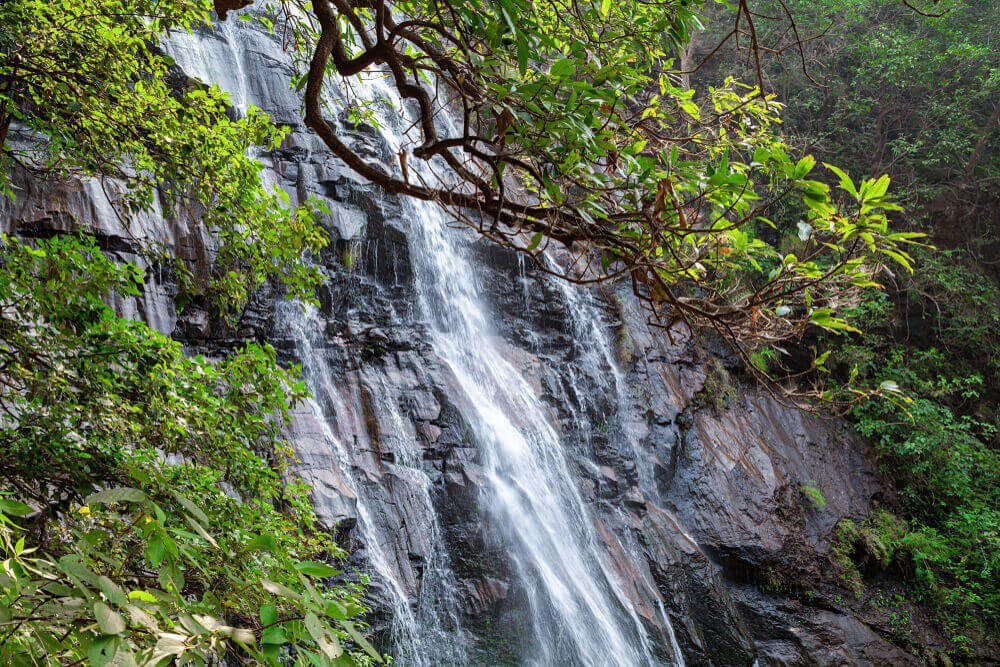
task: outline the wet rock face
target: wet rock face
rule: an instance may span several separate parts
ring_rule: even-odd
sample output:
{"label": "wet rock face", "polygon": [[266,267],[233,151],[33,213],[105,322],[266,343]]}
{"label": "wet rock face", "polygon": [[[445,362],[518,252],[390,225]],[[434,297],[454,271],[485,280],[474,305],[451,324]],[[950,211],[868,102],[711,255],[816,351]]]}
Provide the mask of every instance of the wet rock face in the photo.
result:
{"label": "wet rock face", "polygon": [[[883,490],[864,445],[841,425],[794,411],[747,387],[719,388],[705,344],[682,332],[673,342],[651,332],[626,292],[607,288],[593,294],[570,291],[509,252],[470,238],[468,245],[503,348],[545,405],[592,518],[609,567],[621,582],[618,599],[642,619],[658,658],[670,663],[675,641],[689,664],[902,664],[915,661],[854,615],[824,572],[832,527],[840,517],[862,517]],[[172,302],[177,288],[151,265],[146,293],[120,310],[184,341],[192,351],[220,355],[241,339],[267,340],[289,361],[302,364],[316,397],[297,411],[287,434],[300,460],[292,471],[312,484],[316,511],[351,552],[351,564],[372,575],[373,625],[388,638],[401,595],[418,616],[431,608],[445,627],[469,638],[469,662],[491,664],[522,659],[520,643],[531,632],[524,592],[500,537],[483,519],[483,464],[454,377],[433,351],[426,324],[418,314],[408,227],[399,202],[357,179],[299,124],[298,103],[287,91],[288,65],[276,41],[247,24],[173,44],[171,51],[189,76],[209,76],[197,63],[215,58],[218,77],[242,71],[242,79],[222,81],[293,129],[282,148],[262,157],[275,181],[297,200],[316,195],[331,209],[323,220],[333,242],[317,259],[328,279],[318,290],[319,307],[307,312],[282,300],[277,286],[264,286],[235,326],[225,325],[197,304],[178,314]],[[149,240],[169,247],[203,276],[212,266],[212,241],[193,220],[149,216],[121,225],[99,187],[81,182],[38,183],[22,178],[18,202],[0,207],[1,229],[27,238],[89,229],[109,254],[146,266],[139,250]],[[390,148],[375,130],[341,121],[342,135],[377,160],[390,160]],[[807,603],[771,581],[790,572],[817,587]],[[801,488],[820,489],[827,506],[811,506]],[[389,572],[398,590],[378,575]]]}

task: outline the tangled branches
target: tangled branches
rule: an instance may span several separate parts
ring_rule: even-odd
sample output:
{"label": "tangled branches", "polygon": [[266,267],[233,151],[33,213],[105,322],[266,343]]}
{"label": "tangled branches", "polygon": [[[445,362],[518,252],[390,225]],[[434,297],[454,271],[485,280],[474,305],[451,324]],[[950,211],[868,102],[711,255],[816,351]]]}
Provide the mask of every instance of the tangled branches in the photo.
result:
{"label": "tangled branches", "polygon": [[[755,348],[800,335],[811,325],[839,331],[850,327],[835,314],[855,290],[876,287],[872,279],[885,256],[909,267],[909,257],[898,247],[912,236],[888,233],[886,211],[898,208],[886,199],[887,177],[856,183],[837,169],[839,195],[811,175],[816,162],[810,155],[795,161],[774,131],[781,105],[763,92],[760,66],[756,88],[731,80],[699,97],[683,86],[684,73],[673,64],[705,19],[687,0],[631,0],[619,3],[570,0],[314,0],[309,5],[283,0],[284,32],[302,59],[305,121],[349,168],[390,193],[441,203],[458,219],[497,243],[530,255],[546,270],[578,283],[626,280],[648,310],[651,323],[669,332],[678,323],[713,329],[744,359]],[[324,87],[329,76],[350,77],[383,75],[417,118],[399,155],[399,170],[389,170],[352,150],[328,118]],[[736,5],[732,38],[749,37],[748,53],[759,63],[760,43],[755,21],[767,19],[742,0]],[[571,261],[558,266],[542,258],[550,241],[568,248]],[[783,251],[778,244],[789,228],[799,241],[798,253]],[[433,169],[410,170],[411,159],[426,161]],[[779,215],[794,220],[779,225],[770,219]]]}

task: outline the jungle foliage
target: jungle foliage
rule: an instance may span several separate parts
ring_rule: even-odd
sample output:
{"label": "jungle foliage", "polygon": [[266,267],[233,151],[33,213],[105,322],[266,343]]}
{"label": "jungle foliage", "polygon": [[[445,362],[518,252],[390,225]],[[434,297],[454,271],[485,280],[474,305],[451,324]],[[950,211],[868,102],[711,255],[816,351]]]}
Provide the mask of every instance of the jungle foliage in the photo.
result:
{"label": "jungle foliage", "polygon": [[[627,280],[655,326],[669,331],[679,323],[711,329],[744,358],[761,345],[793,337],[812,327],[847,330],[838,310],[854,292],[875,287],[872,277],[885,261],[909,270],[908,246],[920,233],[889,231],[887,213],[898,209],[888,193],[890,178],[879,175],[857,181],[808,155],[795,157],[776,132],[782,105],[761,87],[726,78],[706,90],[688,89],[681,61],[692,35],[706,25],[709,10],[729,21],[748,58],[758,58],[767,45],[758,38],[771,19],[740,3],[677,0],[608,2],[493,0],[334,0],[282,0],[277,21],[298,55],[301,71],[293,85],[303,93],[306,122],[349,167],[390,192],[443,203],[453,215],[493,241],[531,256],[543,269],[578,283]],[[340,110],[323,95],[326,86],[364,76],[383,76],[414,115],[414,124],[398,156],[398,168],[389,168],[355,152],[338,137],[331,116]],[[785,252],[758,231],[775,226],[770,217],[782,207],[796,207],[803,237],[811,240],[802,253]],[[568,267],[544,262],[543,254],[551,242],[561,242],[571,253]],[[434,175],[423,180],[407,168],[413,159],[429,161]],[[277,8],[260,2],[249,11],[270,12]],[[832,189],[819,174],[836,174]],[[455,109],[454,124],[439,121]],[[770,385],[774,392],[790,391],[788,385]],[[226,7],[254,4],[219,1]],[[365,116],[366,101],[354,110]]]}
{"label": "jungle foliage", "polygon": [[[907,596],[931,610],[959,656],[967,659],[987,650],[1000,630],[1000,411],[1000,288],[997,284],[1000,159],[1000,5],[983,0],[944,0],[919,6],[924,12],[908,11],[890,0],[800,2],[767,2],[765,12],[792,11],[799,36],[809,40],[779,56],[768,53],[762,66],[769,84],[786,105],[785,130],[789,142],[829,156],[855,176],[889,173],[906,212],[893,214],[895,227],[924,230],[938,250],[914,252],[916,271],[881,274],[886,290],[869,292],[849,306],[847,320],[865,333],[840,338],[825,364],[827,383],[836,386],[853,377],[859,388],[891,385],[913,402],[861,401],[848,414],[877,444],[885,470],[897,481],[900,505],[886,508],[868,523],[883,525],[886,510],[898,514],[893,531],[876,531],[887,557],[884,564],[908,582]],[[757,363],[796,366],[795,361],[772,350]],[[732,68],[710,73],[715,80],[741,73]],[[795,245],[796,229],[784,228],[785,244]]]}
{"label": "jungle foliage", "polygon": [[[270,346],[248,344],[221,360],[187,356],[180,344],[138,322],[123,320],[110,305],[138,297],[146,274],[134,264],[113,261],[84,233],[31,241],[6,236],[0,239],[0,657],[4,664],[213,664],[268,663],[292,655],[297,664],[363,664],[382,661],[353,620],[361,614],[360,590],[344,581],[335,565],[344,554],[316,522],[306,487],[284,473],[288,452],[279,430],[306,393],[296,369],[281,366]],[[150,212],[167,217],[193,211],[219,240],[219,255],[210,284],[187,286],[210,296],[222,314],[231,313],[266,279],[282,281],[291,297],[311,298],[318,275],[306,258],[324,243],[311,203],[291,208],[283,194],[265,189],[253,151],[276,147],[284,134],[256,109],[233,121],[223,92],[198,82],[168,86],[170,61],[155,48],[163,31],[188,29],[209,19],[209,3],[180,0],[20,0],[0,4],[0,188],[6,198],[18,197],[16,174],[38,179],[96,178],[126,225],[136,213]],[[142,248],[150,259],[162,258],[162,248]]]}

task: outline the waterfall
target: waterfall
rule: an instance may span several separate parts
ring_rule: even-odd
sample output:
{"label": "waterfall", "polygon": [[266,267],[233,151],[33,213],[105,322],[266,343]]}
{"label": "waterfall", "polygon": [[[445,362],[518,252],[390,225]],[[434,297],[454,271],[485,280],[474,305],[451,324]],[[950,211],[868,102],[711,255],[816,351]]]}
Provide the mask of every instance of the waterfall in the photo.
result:
{"label": "waterfall", "polygon": [[414,223],[411,240],[416,252],[422,310],[431,323],[436,351],[450,367],[467,402],[465,416],[474,430],[488,481],[485,500],[495,526],[503,533],[528,594],[537,641],[535,662],[547,665],[570,661],[598,665],[635,665],[653,662],[633,634],[613,595],[614,581],[604,566],[593,524],[570,474],[560,441],[541,408],[541,401],[526,380],[501,353],[475,287],[475,277],[460,247],[451,240],[441,212],[433,206],[413,203]]}
{"label": "waterfall", "polygon": [[[477,286],[477,278],[455,231],[448,228],[446,213],[435,204],[407,199],[402,204],[410,214],[409,244],[415,265],[420,309],[428,323],[435,351],[450,369],[464,401],[463,414],[474,432],[487,482],[483,499],[493,527],[502,535],[529,598],[535,642],[530,660],[537,664],[642,665],[655,663],[640,622],[631,610],[624,610],[616,590],[619,582],[606,564],[594,524],[571,475],[560,438],[543,410],[543,401],[520,372],[505,358]],[[388,99],[390,109],[406,109],[394,91],[375,79],[362,94],[369,99]],[[383,133],[394,154],[403,144],[398,117],[385,116]],[[427,181],[435,176],[425,172]]]}
{"label": "waterfall", "polygon": [[[430,495],[430,479],[420,468],[390,464],[392,471],[415,496],[424,520],[429,552],[417,586],[407,564],[398,562],[398,550],[392,548],[394,537],[380,519],[380,504],[385,497],[363,473],[371,464],[358,446],[364,431],[353,413],[358,397],[344,395],[348,379],[335,376],[323,355],[323,329],[314,309],[287,303],[278,305],[276,330],[294,343],[297,358],[301,361],[304,377],[312,397],[305,406],[313,424],[318,424],[324,465],[332,466],[345,487],[339,491],[354,497],[356,517],[370,576],[391,606],[391,649],[397,664],[425,667],[440,664],[468,664],[463,635],[457,631],[459,624],[454,580]],[[233,16],[231,20],[213,25],[210,30],[191,33],[175,32],[162,46],[184,73],[203,82],[214,83],[227,94],[235,110],[242,115],[252,105],[264,108],[275,100],[261,99],[272,93],[263,82],[251,81],[247,73],[255,67],[246,57],[261,56],[273,40]],[[407,433],[387,385],[371,388],[380,397],[379,406],[383,422],[396,426],[392,431],[398,455],[409,462],[419,461],[415,434]],[[262,175],[268,186],[278,184],[275,174],[266,169]]]}
{"label": "waterfall", "polygon": [[[569,305],[574,333],[574,343],[580,349],[581,365],[589,371],[592,377],[612,379],[615,436],[624,443],[623,451],[631,452],[636,468],[639,488],[644,494],[655,495],[651,460],[649,455],[641,450],[628,426],[625,410],[630,403],[625,376],[618,364],[612,343],[608,336],[598,308],[591,293],[577,288],[563,281],[557,281],[557,286]],[[685,665],[683,654],[678,644],[671,620],[665,609],[663,599],[653,582],[645,580],[646,595],[655,600],[658,613],[658,625],[663,629],[663,641],[670,649],[673,663],[681,667]],[[631,617],[641,637],[644,630],[638,617],[632,610]],[[633,547],[625,550],[631,555],[639,551]],[[551,266],[553,261],[546,257]]]}
{"label": "waterfall", "polygon": [[[531,638],[522,651],[524,662],[539,665],[569,664],[595,666],[659,664],[647,632],[610,561],[597,522],[581,496],[562,435],[555,428],[543,399],[509,358],[481,292],[463,235],[448,226],[448,215],[434,203],[402,200],[417,297],[415,307],[427,330],[434,354],[448,371],[454,400],[469,427],[484,471],[480,502],[485,510],[485,530],[500,543],[513,566],[530,612]],[[377,460],[356,409],[362,379],[337,375],[324,356],[324,328],[314,312],[285,303],[279,310],[275,329],[292,341],[313,398],[308,405],[308,418],[319,424],[314,464],[333,468],[342,487],[337,492],[353,499],[357,534],[372,582],[391,608],[391,651],[399,665],[470,664],[457,602],[457,587],[432,500],[430,479],[420,463],[421,455],[411,425],[400,415],[397,397],[388,382],[370,382],[363,389],[373,395],[381,427],[393,431],[391,448],[396,456],[417,464],[410,466]],[[261,103],[262,86],[247,75],[263,39],[248,23],[230,20],[216,35],[179,35],[165,46],[186,74],[217,84],[229,93],[238,111]],[[389,156],[407,148],[407,104],[375,73],[343,90],[329,90],[331,107],[343,107],[345,98],[372,103]],[[428,539],[418,575],[396,544],[399,537],[384,518],[383,504],[391,501],[380,477],[370,473],[375,469],[400,481]],[[577,335],[586,337],[592,353],[610,363],[616,395],[622,396],[622,379],[595,319],[580,310],[592,331],[578,325]],[[683,664],[661,598],[659,607],[676,663]],[[564,284],[563,290],[573,309],[582,308],[586,298]],[[410,159],[411,168],[431,182],[435,178],[421,160]],[[528,290],[523,268],[519,289]]]}
{"label": "waterfall", "polygon": [[[429,493],[429,478],[420,469],[394,464],[391,472],[404,477],[408,487],[416,489],[422,516],[431,523],[426,532],[431,549],[417,595],[413,593],[400,563],[393,562],[392,536],[379,521],[378,496],[372,483],[353,471],[365,471],[364,448],[359,446],[359,425],[352,408],[358,401],[343,378],[335,378],[320,349],[322,333],[313,308],[304,312],[295,304],[284,304],[279,313],[279,326],[295,343],[297,356],[302,362],[303,373],[312,396],[307,405],[320,427],[322,439],[332,455],[329,460],[356,498],[357,525],[371,572],[391,604],[392,628],[391,644],[396,663],[424,667],[439,664],[468,664],[462,638],[454,632],[460,623],[455,605],[454,582]],[[387,412],[386,421],[398,427],[393,432],[401,454],[409,454],[411,461],[420,459],[415,448],[415,435],[407,433],[391,400],[382,400],[378,406]],[[392,395],[386,388],[382,398]]]}

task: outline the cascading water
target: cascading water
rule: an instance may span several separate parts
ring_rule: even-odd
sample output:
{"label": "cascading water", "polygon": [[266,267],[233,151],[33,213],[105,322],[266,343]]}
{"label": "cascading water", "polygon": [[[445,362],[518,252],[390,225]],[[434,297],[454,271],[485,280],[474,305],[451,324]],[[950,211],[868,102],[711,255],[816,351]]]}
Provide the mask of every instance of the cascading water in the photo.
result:
{"label": "cascading water", "polygon": [[[433,203],[403,201],[418,304],[435,353],[450,372],[462,417],[469,423],[485,474],[481,502],[487,510],[488,530],[496,535],[514,566],[529,607],[533,639],[523,649],[522,660],[533,664],[626,665],[658,664],[643,624],[625,593],[568,464],[566,451],[538,393],[504,354],[504,349],[477,287],[476,277],[460,235],[447,227],[445,213]],[[431,499],[429,477],[418,467],[374,463],[360,451],[357,432],[365,429],[352,413],[357,397],[344,397],[346,378],[334,378],[321,350],[323,328],[309,315],[290,307],[280,309],[278,327],[293,341],[314,399],[309,406],[329,454],[328,461],[355,500],[358,535],[373,576],[392,608],[392,651],[399,665],[469,664],[455,599],[456,588]],[[231,21],[223,30],[226,39],[182,36],[167,48],[187,74],[216,83],[231,94],[238,110],[257,103],[240,48],[247,50],[245,28]],[[380,519],[382,497],[364,473],[366,464],[388,468],[410,488],[419,490],[411,499],[428,525],[425,531],[431,542],[417,582],[391,546],[394,537]],[[381,133],[392,155],[405,148],[405,104],[377,76],[353,85],[359,101],[387,100],[389,105],[377,105]],[[403,424],[387,386],[368,386],[382,410],[381,423],[395,429],[395,455],[419,460],[413,435]],[[420,173],[421,160],[410,160],[422,177],[434,178],[429,172]],[[661,604],[661,619],[673,636]]]}
{"label": "cascading water", "polygon": [[[403,205],[411,212],[409,241],[415,264],[420,308],[428,322],[436,354],[447,364],[465,401],[462,413],[474,432],[487,479],[485,503],[491,515],[493,527],[501,533],[527,592],[536,642],[530,660],[538,664],[637,665],[654,663],[645,632],[635,614],[622,609],[616,577],[606,565],[592,520],[571,476],[560,439],[542,409],[542,401],[528,382],[503,355],[476,286],[476,277],[454,232],[448,229],[444,212],[434,204],[408,200]],[[406,109],[393,90],[375,81],[363,94],[369,99],[387,98],[392,109]],[[395,153],[402,143],[398,119],[384,118],[386,139]]]}
{"label": "cascading water", "polygon": [[[569,305],[574,332],[574,343],[580,351],[579,364],[591,378],[600,378],[605,386],[611,377],[614,391],[613,414],[609,416],[614,420],[614,436],[624,443],[623,451],[630,451],[636,468],[638,485],[644,494],[655,494],[651,459],[638,445],[628,427],[624,408],[629,402],[625,378],[616,360],[612,345],[597,307],[590,293],[577,289],[565,282],[557,281],[557,286]],[[662,630],[664,644],[670,647],[671,657],[675,665],[683,666],[685,662],[676,638],[672,622],[664,607],[663,599],[653,582],[644,579],[645,595],[656,601],[657,624]],[[623,543],[624,551],[631,556],[639,550],[633,545]],[[640,622],[633,610],[632,617],[637,626]]]}
{"label": "cascading water", "polygon": [[466,417],[475,432],[488,482],[486,503],[498,528],[503,532],[528,592],[537,642],[536,663],[577,662],[584,664],[644,664],[652,661],[614,601],[612,589],[616,585],[604,567],[591,520],[570,475],[558,437],[540,407],[541,402],[528,383],[499,351],[475,290],[475,278],[460,251],[449,239],[441,213],[429,206],[414,205],[413,244],[419,246],[418,274],[421,280],[421,304],[433,327],[436,351],[450,367],[467,401]]}
{"label": "cascading water", "polygon": [[[429,492],[429,479],[421,470],[403,465],[393,466],[393,474],[404,476],[408,487],[417,489],[421,513],[430,524],[427,531],[431,550],[416,596],[412,595],[401,565],[392,561],[391,537],[378,520],[378,498],[369,484],[353,472],[365,466],[357,438],[361,429],[351,406],[357,403],[354,396],[345,397],[343,377],[335,380],[316,341],[323,335],[312,310],[304,313],[295,304],[286,304],[279,314],[279,326],[295,343],[297,357],[302,360],[303,373],[312,395],[308,405],[320,426],[322,438],[332,454],[331,461],[355,497],[358,524],[371,572],[391,604],[392,648],[397,663],[421,667],[438,664],[467,664],[467,658],[461,636],[455,632],[458,627],[458,614],[454,605],[454,581],[447,561]],[[415,436],[404,429],[390,401],[384,401],[379,405],[389,412],[387,421],[399,427],[393,433],[399,455],[411,455],[411,461],[418,458],[413,445]]]}

